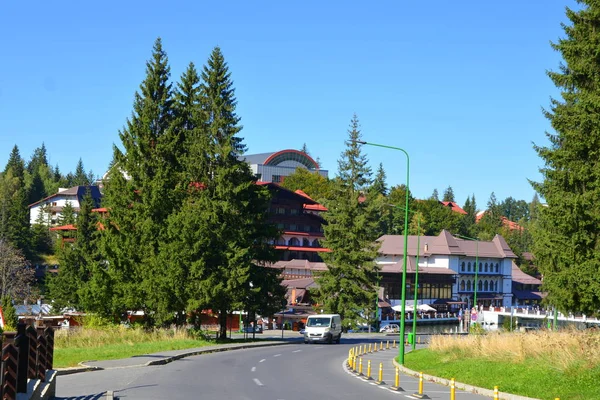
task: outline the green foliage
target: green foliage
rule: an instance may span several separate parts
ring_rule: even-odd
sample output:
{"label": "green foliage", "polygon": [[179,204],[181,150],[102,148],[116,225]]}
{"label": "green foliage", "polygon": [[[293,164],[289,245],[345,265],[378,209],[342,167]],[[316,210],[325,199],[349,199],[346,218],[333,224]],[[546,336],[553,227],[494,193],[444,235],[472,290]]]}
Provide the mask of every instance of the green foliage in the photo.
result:
{"label": "green foliage", "polygon": [[600,281],[598,277],[600,258],[598,231],[600,224],[600,188],[598,154],[600,147],[599,135],[600,129],[600,80],[596,71],[600,66],[597,51],[600,40],[600,31],[596,28],[600,23],[600,4],[594,1],[582,0],[577,10],[566,9],[570,24],[563,26],[566,36],[551,46],[562,54],[563,62],[557,71],[548,72],[549,77],[561,91],[561,99],[551,99],[550,109],[544,111],[554,131],[546,134],[550,142],[549,146],[533,146],[545,164],[540,170],[543,177],[542,182],[533,182],[533,187],[546,201],[548,207],[540,207],[537,226],[534,230],[534,253],[539,267],[544,276],[544,289],[548,291],[547,301],[563,311],[581,312],[587,315],[597,314],[600,307]]}
{"label": "green foliage", "polygon": [[333,200],[326,203],[329,212],[325,214],[326,225],[324,226],[325,236],[324,246],[331,248],[331,253],[324,253],[322,257],[328,268],[316,277],[319,287],[317,294],[318,301],[329,312],[340,314],[344,323],[350,324],[356,321],[364,321],[376,299],[376,276],[378,269],[374,262],[377,252],[377,245],[375,241],[378,237],[376,205],[367,195],[365,199],[360,191],[370,185],[370,171],[367,165],[366,156],[362,154],[357,141],[361,138],[358,121],[356,114],[351,121],[347,147],[338,163],[339,167],[338,177],[335,181]]}
{"label": "green foliage", "polygon": [[449,187],[444,191],[443,200],[443,201],[454,202],[455,200],[454,194],[453,190],[451,186],[447,186]]}
{"label": "green foliage", "polygon": [[62,208],[60,217],[58,219],[58,225],[61,226],[72,224],[74,224],[76,219],[76,215],[75,210],[71,203],[72,202],[66,202],[65,206]]}
{"label": "green foliage", "polygon": [[15,331],[18,323],[18,318],[15,307],[13,306],[11,297],[6,295],[1,297],[1,305],[4,318],[4,324],[3,331]]}
{"label": "green foliage", "polygon": [[314,200],[323,203],[332,198],[332,182],[327,178],[314,171],[310,171],[305,168],[299,167],[282,182],[281,186],[293,191],[301,190]]}
{"label": "green foliage", "polygon": [[481,324],[476,323],[469,326],[469,334],[478,335],[483,335],[487,334],[487,332],[483,327]]}
{"label": "green foliage", "polygon": [[415,207],[418,212],[420,212],[423,217],[421,221],[421,230],[425,236],[426,235],[437,236],[444,229],[454,233],[455,232],[460,232],[463,225],[462,223],[463,215],[457,213],[453,211],[448,207],[443,206],[439,201],[432,198],[427,200],[416,202]]}
{"label": "green foliage", "polygon": [[371,192],[384,196],[387,196],[388,190],[386,180],[386,174],[382,163],[380,163],[377,170],[375,178],[371,187]]}

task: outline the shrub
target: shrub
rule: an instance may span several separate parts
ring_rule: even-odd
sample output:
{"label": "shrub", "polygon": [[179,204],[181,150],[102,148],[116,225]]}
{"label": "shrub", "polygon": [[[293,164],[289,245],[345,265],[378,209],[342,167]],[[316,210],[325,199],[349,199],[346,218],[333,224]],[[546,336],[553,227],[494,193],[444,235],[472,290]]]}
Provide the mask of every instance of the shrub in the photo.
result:
{"label": "shrub", "polygon": [[1,305],[4,318],[4,326],[3,331],[12,331],[16,330],[16,328],[18,321],[18,317],[16,313],[16,310],[13,305],[10,296],[3,296],[1,301]]}

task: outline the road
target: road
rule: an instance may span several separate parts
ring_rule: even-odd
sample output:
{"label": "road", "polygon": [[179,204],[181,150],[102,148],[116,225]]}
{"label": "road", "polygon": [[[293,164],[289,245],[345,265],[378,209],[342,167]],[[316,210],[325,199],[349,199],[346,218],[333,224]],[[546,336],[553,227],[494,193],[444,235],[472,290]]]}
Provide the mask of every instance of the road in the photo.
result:
{"label": "road", "polygon": [[[196,398],[227,400],[302,400],[311,399],[328,400],[376,398],[381,399],[410,398],[411,394],[417,391],[418,383],[412,378],[401,376],[402,392],[391,392],[386,385],[377,386],[350,373],[344,366],[350,348],[373,338],[344,338],[341,345],[295,344],[215,353],[185,358],[162,366],[122,368],[60,376],[57,381],[57,399],[99,399],[108,390],[112,390],[118,399],[168,399],[172,400]],[[384,362],[384,381],[392,382],[392,358],[397,355],[396,350],[391,349],[370,355],[374,363]],[[426,382],[424,392],[432,399],[449,399],[449,388]],[[483,399],[487,397],[460,392],[456,399]],[[373,369],[375,377],[377,367]]]}

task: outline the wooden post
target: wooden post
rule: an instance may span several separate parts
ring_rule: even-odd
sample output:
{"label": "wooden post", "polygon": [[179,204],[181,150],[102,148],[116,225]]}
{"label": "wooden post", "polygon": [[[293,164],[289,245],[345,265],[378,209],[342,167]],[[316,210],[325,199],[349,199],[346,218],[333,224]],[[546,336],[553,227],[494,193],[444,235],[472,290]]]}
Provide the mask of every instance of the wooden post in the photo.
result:
{"label": "wooden post", "polygon": [[2,349],[2,400],[16,400],[17,376],[17,367],[18,351],[15,345],[11,343],[12,344],[5,344]]}
{"label": "wooden post", "polygon": [[47,362],[46,357],[47,350],[46,349],[46,339],[44,333],[44,327],[36,327],[37,333],[37,365],[36,378],[42,380],[40,381],[45,381],[45,367]]}
{"label": "wooden post", "polygon": [[29,340],[28,368],[27,377],[29,379],[37,379],[37,336],[35,327],[29,325],[26,330]]}
{"label": "wooden post", "polygon": [[29,340],[26,331],[26,323],[17,323],[17,335],[15,339],[15,345],[17,346],[18,354],[17,377],[17,383],[16,387],[17,393],[27,393],[27,380],[29,348]]}
{"label": "wooden post", "polygon": [[53,370],[53,362],[54,340],[54,329],[48,324],[45,330],[46,342],[46,350],[47,348],[46,357],[46,363],[45,370]]}

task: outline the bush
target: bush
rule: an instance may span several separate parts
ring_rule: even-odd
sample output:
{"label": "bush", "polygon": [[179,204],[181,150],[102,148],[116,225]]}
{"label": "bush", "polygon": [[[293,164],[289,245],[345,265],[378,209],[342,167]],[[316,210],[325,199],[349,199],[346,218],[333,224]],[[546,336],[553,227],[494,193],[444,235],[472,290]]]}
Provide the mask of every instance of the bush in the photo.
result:
{"label": "bush", "polygon": [[3,296],[1,301],[1,305],[4,318],[4,326],[3,331],[12,331],[16,330],[16,328],[18,321],[18,317],[16,313],[16,310],[13,305],[10,296]]}
{"label": "bush", "polygon": [[469,333],[471,334],[480,335],[485,335],[486,333],[486,332],[482,325],[476,323],[472,325],[471,324]]}

